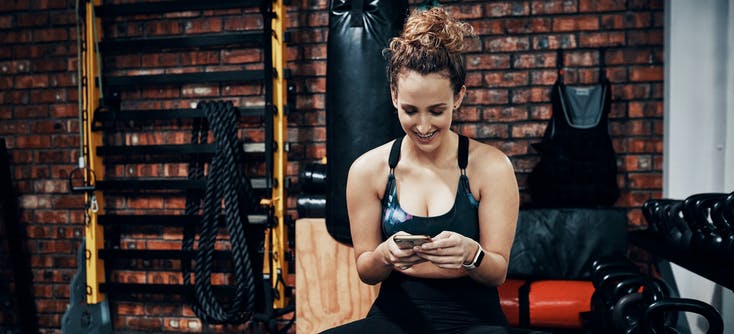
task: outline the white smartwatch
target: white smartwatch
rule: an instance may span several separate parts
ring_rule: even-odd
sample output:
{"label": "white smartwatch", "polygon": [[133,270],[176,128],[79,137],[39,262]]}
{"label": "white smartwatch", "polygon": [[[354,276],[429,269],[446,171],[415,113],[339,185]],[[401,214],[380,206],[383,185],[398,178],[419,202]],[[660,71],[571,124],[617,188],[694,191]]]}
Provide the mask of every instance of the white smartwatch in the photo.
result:
{"label": "white smartwatch", "polygon": [[467,270],[472,270],[476,268],[480,265],[482,260],[484,256],[484,252],[480,244],[478,242],[477,244],[478,248],[475,256],[472,262],[468,264],[462,264],[464,269]]}

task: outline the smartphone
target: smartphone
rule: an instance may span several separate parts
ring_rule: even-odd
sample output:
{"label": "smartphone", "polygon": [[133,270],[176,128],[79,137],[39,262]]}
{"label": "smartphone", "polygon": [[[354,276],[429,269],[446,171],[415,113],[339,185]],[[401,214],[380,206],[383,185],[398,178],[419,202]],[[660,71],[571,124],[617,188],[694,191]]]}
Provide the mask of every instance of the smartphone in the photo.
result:
{"label": "smartphone", "polygon": [[410,249],[414,247],[414,246],[418,246],[431,241],[430,236],[426,235],[395,235],[393,238],[398,247],[402,249]]}

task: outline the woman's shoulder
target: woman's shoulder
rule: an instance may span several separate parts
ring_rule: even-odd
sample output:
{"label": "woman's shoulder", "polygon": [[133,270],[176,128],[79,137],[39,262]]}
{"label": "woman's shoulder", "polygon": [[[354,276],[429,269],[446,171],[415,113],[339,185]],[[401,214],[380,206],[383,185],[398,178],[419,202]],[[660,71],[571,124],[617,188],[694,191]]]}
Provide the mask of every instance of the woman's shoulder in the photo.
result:
{"label": "woman's shoulder", "polygon": [[515,173],[510,159],[502,151],[491,145],[472,139],[470,139],[468,169],[473,169],[482,172],[482,174],[487,173],[495,174],[498,173]]}
{"label": "woman's shoulder", "polygon": [[388,163],[388,159],[394,139],[386,143],[369,150],[358,157],[352,164],[350,169],[350,173],[369,174],[374,174],[383,173],[389,169]]}

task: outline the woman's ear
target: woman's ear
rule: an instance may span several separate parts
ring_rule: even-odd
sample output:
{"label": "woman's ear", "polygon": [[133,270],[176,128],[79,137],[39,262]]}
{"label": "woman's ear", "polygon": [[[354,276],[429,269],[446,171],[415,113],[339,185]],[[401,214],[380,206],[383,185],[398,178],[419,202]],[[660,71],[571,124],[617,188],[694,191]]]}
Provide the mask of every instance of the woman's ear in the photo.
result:
{"label": "woman's ear", "polygon": [[461,105],[465,96],[466,92],[466,86],[464,85],[463,84],[459,92],[456,94],[454,104],[454,109],[458,109]]}
{"label": "woman's ear", "polygon": [[398,108],[397,103],[397,92],[393,89],[391,89],[391,97],[392,103],[394,107],[397,111]]}

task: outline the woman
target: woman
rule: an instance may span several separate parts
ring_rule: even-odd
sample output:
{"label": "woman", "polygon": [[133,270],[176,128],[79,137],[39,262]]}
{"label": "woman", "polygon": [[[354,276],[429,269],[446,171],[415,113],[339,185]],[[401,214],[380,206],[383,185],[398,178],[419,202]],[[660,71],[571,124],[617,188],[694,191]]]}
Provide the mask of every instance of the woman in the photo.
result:
{"label": "woman", "polygon": [[[464,39],[473,33],[470,25],[452,19],[443,9],[434,8],[427,11],[411,13],[401,35],[390,42],[388,71],[392,98],[405,136],[366,152],[351,165],[347,185],[347,203],[358,274],[368,284],[382,283],[379,294],[366,319],[361,320],[327,331],[331,333],[444,333],[491,332],[492,326],[505,326],[506,321],[499,304],[496,287],[504,282],[518,214],[518,190],[513,168],[508,158],[497,149],[459,135],[450,129],[453,112],[459,108],[465,96],[465,71],[461,54],[465,48]],[[410,248],[399,248],[393,236],[408,235],[430,235],[430,242]]]}

